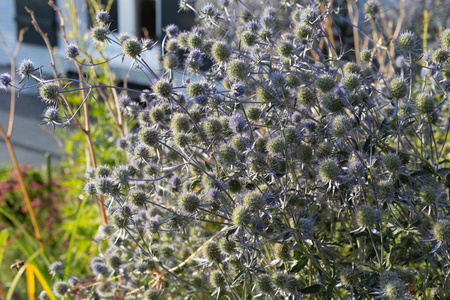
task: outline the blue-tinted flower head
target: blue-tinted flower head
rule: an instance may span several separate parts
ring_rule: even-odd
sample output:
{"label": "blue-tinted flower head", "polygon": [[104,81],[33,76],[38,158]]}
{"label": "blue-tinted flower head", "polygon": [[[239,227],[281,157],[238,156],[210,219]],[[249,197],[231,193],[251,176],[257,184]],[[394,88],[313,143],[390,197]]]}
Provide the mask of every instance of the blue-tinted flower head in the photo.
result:
{"label": "blue-tinted flower head", "polygon": [[170,24],[166,26],[164,30],[168,36],[170,38],[177,37],[180,32],[180,30],[178,26],[174,24]]}
{"label": "blue-tinted flower head", "polygon": [[12,80],[12,78],[10,74],[8,73],[4,73],[0,75],[0,88],[5,89],[5,91],[10,84],[11,84]]}
{"label": "blue-tinted flower head", "polygon": [[68,44],[66,48],[66,57],[69,59],[74,59],[79,56],[79,52],[77,46],[74,44]]}
{"label": "blue-tinted flower head", "polygon": [[21,62],[17,70],[18,74],[21,75],[22,79],[26,77],[29,77],[36,69],[33,64],[33,63],[30,59],[26,59]]}
{"label": "blue-tinted flower head", "polygon": [[107,11],[103,10],[100,10],[96,15],[96,21],[99,23],[103,24],[107,24],[109,23],[111,18],[110,19],[110,15]]}

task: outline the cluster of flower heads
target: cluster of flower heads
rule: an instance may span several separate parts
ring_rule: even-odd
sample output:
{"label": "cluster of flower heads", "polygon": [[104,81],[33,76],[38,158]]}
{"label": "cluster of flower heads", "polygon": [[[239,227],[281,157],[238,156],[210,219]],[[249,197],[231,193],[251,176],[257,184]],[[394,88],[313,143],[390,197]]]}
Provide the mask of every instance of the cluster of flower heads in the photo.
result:
{"label": "cluster of flower heads", "polygon": [[[377,69],[370,48],[358,53],[360,65],[350,57],[337,55],[323,24],[337,11],[313,2],[287,1],[290,8],[269,7],[253,10],[242,1],[231,0],[196,8],[188,1],[180,1],[181,8],[195,10],[201,23],[189,31],[181,31],[175,24],[165,28],[162,63],[166,72],[158,77],[139,55],[152,44],[122,35],[115,39],[110,36],[107,13],[100,12],[91,37],[98,43],[110,41],[121,45],[123,53],[150,73],[151,86],[136,100],[128,96],[120,97],[119,104],[124,114],[138,123],[128,135],[117,140],[117,148],[127,152],[129,160],[120,166],[101,166],[87,171],[85,192],[107,208],[110,223],[102,227],[96,239],[99,244],[106,238],[111,246],[91,261],[91,270],[99,281],[95,288],[88,288],[79,278],[56,282],[52,291],[58,296],[84,294],[99,297],[161,299],[210,295],[222,299],[244,299],[250,294],[260,298],[301,299],[311,294],[326,295],[369,297],[374,294],[391,299],[403,299],[419,294],[448,296],[442,276],[449,263],[450,224],[446,189],[449,185],[446,155],[450,152],[446,145],[449,122],[446,112],[450,83],[450,29],[444,30],[433,51],[423,56],[414,33],[406,31],[397,36],[396,48],[405,63],[395,67],[396,75],[389,78]],[[40,86],[41,97],[48,102],[56,102],[61,88],[60,83],[50,82]],[[376,18],[379,7],[369,0],[364,8],[369,18]],[[67,51],[69,58],[79,57],[76,46],[70,45]],[[44,117],[53,120],[59,113],[50,107]],[[2,87],[11,83],[10,77],[4,74],[0,78]],[[52,273],[63,275],[62,268],[52,266]],[[176,86],[174,78],[181,78],[182,86]]]}

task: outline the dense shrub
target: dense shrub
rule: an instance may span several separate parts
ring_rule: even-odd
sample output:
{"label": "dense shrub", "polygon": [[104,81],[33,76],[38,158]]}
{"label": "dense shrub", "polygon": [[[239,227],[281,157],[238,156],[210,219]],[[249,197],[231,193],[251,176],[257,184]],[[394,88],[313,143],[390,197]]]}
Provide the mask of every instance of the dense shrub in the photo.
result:
{"label": "dense shrub", "polygon": [[[166,29],[164,66],[167,70],[161,77],[151,70],[140,55],[151,43],[134,39],[120,40],[110,33],[103,20],[90,31],[96,43],[115,43],[149,76],[150,89],[142,92],[142,98],[151,95],[145,105],[128,97],[121,97],[120,107],[131,118],[137,118],[139,124],[116,144],[128,155],[127,164],[89,172],[86,185],[87,194],[107,207],[110,223],[102,227],[95,239],[100,248],[108,238],[110,245],[91,261],[91,269],[99,283],[92,288],[82,284],[83,279],[73,280],[72,275],[53,270],[76,283],[55,282],[54,293],[60,296],[75,294],[103,297],[158,299],[203,299],[215,297],[219,299],[282,298],[286,299],[359,298],[385,297],[389,299],[449,297],[448,274],[450,232],[447,191],[450,181],[447,154],[449,61],[441,49],[448,49],[448,28],[428,55],[423,55],[415,33],[407,31],[400,33],[396,42],[396,57],[390,57],[389,66],[395,72],[387,76],[370,57],[371,50],[389,50],[375,41],[353,58],[335,47],[326,27],[340,13],[325,4],[281,1],[289,7],[266,7],[253,10],[242,1],[221,1],[219,6],[208,4],[196,9],[201,25],[181,33],[174,24]],[[70,87],[57,84],[59,80],[38,79],[43,100],[58,104],[58,94]],[[374,1],[367,1],[365,8],[368,20],[377,20],[380,6]],[[189,1],[181,0],[180,9],[194,9]],[[188,55],[175,57],[176,49],[184,49]],[[46,123],[61,125],[65,120],[61,122],[46,117]],[[180,77],[182,84],[177,87],[175,77]],[[352,61],[355,57],[361,58],[361,64]]]}

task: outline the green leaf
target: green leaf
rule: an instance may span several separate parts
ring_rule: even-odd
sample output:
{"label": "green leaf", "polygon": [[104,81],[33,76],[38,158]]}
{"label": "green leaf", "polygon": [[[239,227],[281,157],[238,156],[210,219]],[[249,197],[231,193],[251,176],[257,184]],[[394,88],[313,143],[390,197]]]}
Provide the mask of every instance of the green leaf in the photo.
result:
{"label": "green leaf", "polygon": [[333,292],[335,284],[333,283],[331,284],[329,284],[327,288],[327,299],[329,300],[333,299]]}
{"label": "green leaf", "polygon": [[0,234],[0,267],[1,267],[3,256],[3,254],[6,248],[5,244],[7,243],[8,238],[8,234],[6,229],[4,229]]}
{"label": "green leaf", "polygon": [[297,264],[291,268],[290,273],[297,273],[299,272],[307,265],[308,259],[309,258],[305,257],[303,258],[297,262]]}
{"label": "green leaf", "polygon": [[415,177],[429,175],[430,175],[434,173],[429,170],[420,170],[422,171],[417,171],[409,175],[412,177]]}
{"label": "green leaf", "polygon": [[212,171],[212,167],[205,161],[204,164],[205,162],[205,168],[210,171]]}
{"label": "green leaf", "polygon": [[233,280],[233,283],[237,281],[246,271],[246,269],[241,270],[238,274],[237,274]]}
{"label": "green leaf", "polygon": [[440,177],[443,177],[450,173],[450,168],[442,168],[438,170],[437,173]]}
{"label": "green leaf", "polygon": [[323,286],[315,284],[317,285],[314,285],[301,289],[300,290],[301,293],[306,294],[311,294],[318,293],[321,289],[322,287]]}

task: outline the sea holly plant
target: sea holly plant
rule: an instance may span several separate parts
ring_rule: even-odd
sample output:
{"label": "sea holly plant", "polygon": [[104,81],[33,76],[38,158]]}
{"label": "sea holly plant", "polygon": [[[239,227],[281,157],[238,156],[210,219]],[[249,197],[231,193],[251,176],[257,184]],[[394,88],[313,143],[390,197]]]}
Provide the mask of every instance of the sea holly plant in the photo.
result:
{"label": "sea holly plant", "polygon": [[[330,26],[335,19],[346,18],[345,12],[324,1],[283,1],[283,6],[254,5],[252,1],[222,1],[199,7],[186,0],[181,0],[179,8],[194,11],[200,23],[188,31],[180,31],[176,25],[166,27],[161,50],[164,70],[161,74],[151,69],[141,54],[156,45],[148,41],[109,31],[107,11],[100,11],[91,33],[94,42],[101,45],[116,44],[122,48],[117,57],[126,55],[148,79],[148,90],[137,90],[92,84],[83,80],[38,78],[41,97],[53,106],[45,112],[44,120],[51,125],[64,124],[77,114],[62,104],[60,95],[84,89],[88,95],[101,87],[127,91],[118,101],[121,111],[138,124],[127,134],[117,139],[117,147],[126,153],[128,160],[119,165],[100,165],[87,171],[85,193],[106,210],[109,222],[101,227],[95,240],[100,252],[91,262],[89,274],[65,274],[60,262],[54,262],[50,271],[56,277],[53,292],[58,297],[149,299],[402,299],[443,299],[450,296],[448,279],[450,228],[448,198],[450,183],[447,139],[450,126],[448,114],[450,29],[443,30],[425,56],[413,31],[401,31],[393,42],[395,58],[372,37],[357,27],[358,32],[369,37],[369,48],[353,54],[337,44]],[[372,55],[376,51],[386,51],[393,74],[380,70]],[[369,0],[365,8],[368,19],[376,24],[381,4]],[[85,63],[73,44],[67,44],[67,55],[78,64]],[[88,96],[80,107],[92,100]],[[371,35],[384,36],[375,30]]]}

